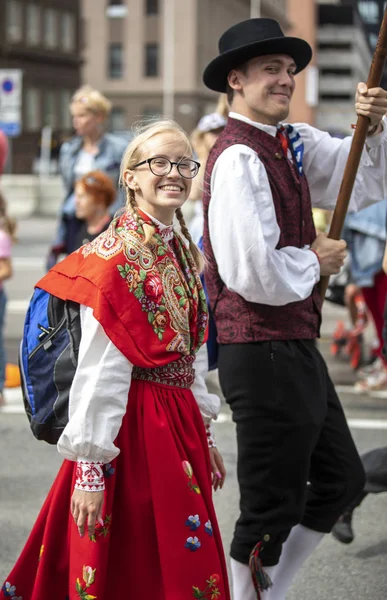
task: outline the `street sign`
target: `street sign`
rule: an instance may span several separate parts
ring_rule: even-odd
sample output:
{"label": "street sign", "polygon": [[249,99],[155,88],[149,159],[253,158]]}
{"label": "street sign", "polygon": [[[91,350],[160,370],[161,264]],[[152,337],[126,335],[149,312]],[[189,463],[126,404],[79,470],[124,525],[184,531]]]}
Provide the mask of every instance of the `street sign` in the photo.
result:
{"label": "street sign", "polygon": [[21,118],[22,96],[22,71],[19,69],[0,69],[0,129],[9,137],[15,137],[21,134]]}

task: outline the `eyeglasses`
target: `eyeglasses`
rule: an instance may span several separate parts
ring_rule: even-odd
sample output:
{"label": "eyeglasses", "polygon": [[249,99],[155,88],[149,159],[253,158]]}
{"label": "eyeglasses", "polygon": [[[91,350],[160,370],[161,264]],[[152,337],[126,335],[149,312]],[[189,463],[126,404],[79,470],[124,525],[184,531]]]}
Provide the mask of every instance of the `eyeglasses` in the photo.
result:
{"label": "eyeglasses", "polygon": [[152,173],[157,176],[164,176],[169,174],[174,166],[176,166],[180,176],[187,179],[192,179],[198,174],[200,163],[191,159],[183,159],[178,162],[173,162],[166,158],[162,157],[153,157],[138,163],[132,167],[133,169],[147,163]]}

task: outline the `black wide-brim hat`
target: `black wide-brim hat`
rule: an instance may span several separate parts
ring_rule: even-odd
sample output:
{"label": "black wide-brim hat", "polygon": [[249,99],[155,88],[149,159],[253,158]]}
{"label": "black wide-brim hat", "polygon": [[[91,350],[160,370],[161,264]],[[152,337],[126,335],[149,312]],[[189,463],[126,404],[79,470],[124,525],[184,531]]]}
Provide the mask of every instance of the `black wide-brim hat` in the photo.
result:
{"label": "black wide-brim hat", "polygon": [[305,40],[294,37],[288,37],[284,35],[276,20],[264,18],[255,18],[238,23],[227,30],[221,37],[219,41],[219,56],[212,60],[206,68],[203,75],[203,81],[208,88],[218,92],[227,92],[227,77],[231,70],[258,56],[273,54],[284,54],[292,57],[296,65],[297,74],[306,67],[312,58],[312,50],[310,46]]}

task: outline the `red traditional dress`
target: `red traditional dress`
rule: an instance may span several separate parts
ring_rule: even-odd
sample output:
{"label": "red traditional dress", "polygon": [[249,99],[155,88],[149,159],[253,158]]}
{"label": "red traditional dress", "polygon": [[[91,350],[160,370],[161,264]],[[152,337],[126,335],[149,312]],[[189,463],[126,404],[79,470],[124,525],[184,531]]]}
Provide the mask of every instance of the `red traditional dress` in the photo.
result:
{"label": "red traditional dress", "polygon": [[[203,290],[190,253],[178,235],[166,235],[161,225],[156,227],[154,243],[145,246],[143,227],[126,213],[104,233],[54,267],[37,285],[59,297],[77,302],[81,305],[82,336],[77,370],[70,395],[69,422],[58,443],[59,450],[66,458],[50,491],[21,556],[0,591],[0,599],[27,600],[106,600],[110,598],[149,600],[229,599],[227,575],[220,536],[212,501],[211,476],[206,430],[203,420],[209,421],[215,410],[210,400],[206,407],[203,383],[194,382],[200,347],[204,342],[208,315]],[[70,500],[75,486],[80,489],[105,489],[102,523],[98,524],[94,535],[81,538],[70,513]],[[146,215],[142,215],[149,223],[154,224]]]}

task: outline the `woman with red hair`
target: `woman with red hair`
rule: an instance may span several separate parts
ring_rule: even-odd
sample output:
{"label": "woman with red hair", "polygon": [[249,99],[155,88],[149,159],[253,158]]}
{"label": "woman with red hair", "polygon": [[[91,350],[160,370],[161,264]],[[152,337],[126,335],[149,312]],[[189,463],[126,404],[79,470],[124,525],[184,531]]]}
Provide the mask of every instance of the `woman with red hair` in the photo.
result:
{"label": "woman with red hair", "polygon": [[109,212],[109,208],[114,201],[116,196],[116,189],[111,179],[101,171],[96,170],[88,173],[78,180],[75,186],[75,213],[77,218],[83,221],[77,235],[76,241],[77,248],[94,240],[99,234],[106,230],[111,220],[111,216]]}

